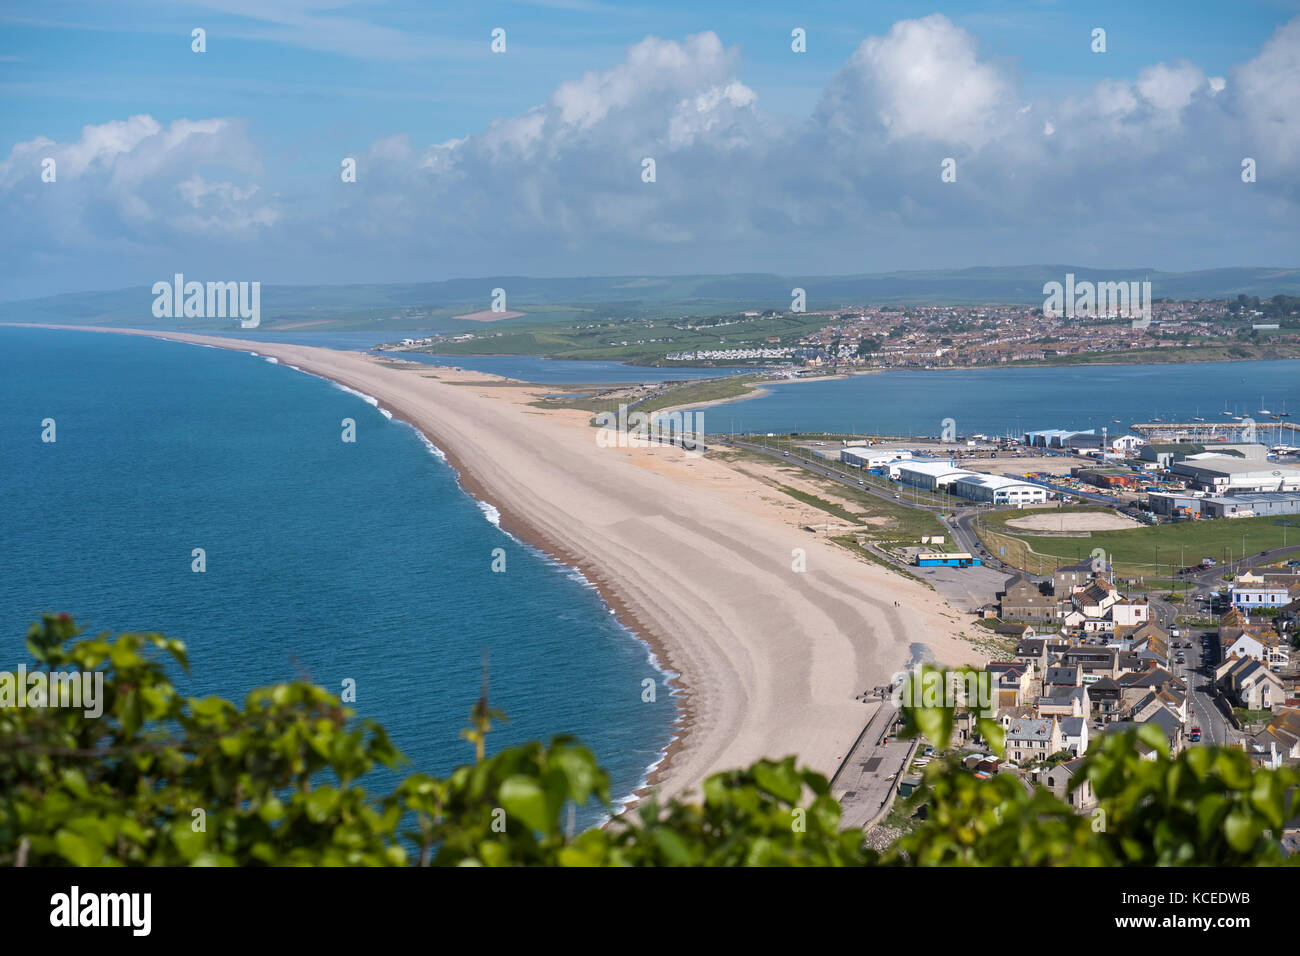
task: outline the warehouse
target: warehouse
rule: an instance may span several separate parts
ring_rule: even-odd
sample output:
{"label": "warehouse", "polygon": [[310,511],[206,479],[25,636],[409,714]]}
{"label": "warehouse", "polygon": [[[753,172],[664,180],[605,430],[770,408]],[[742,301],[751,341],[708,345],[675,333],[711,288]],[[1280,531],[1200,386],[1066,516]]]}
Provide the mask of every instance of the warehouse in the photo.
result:
{"label": "warehouse", "polygon": [[952,485],[952,492],[969,500],[990,502],[994,504],[1011,504],[1018,505],[1040,503],[1046,502],[1047,490],[1041,486],[999,475],[969,474],[956,480]]}
{"label": "warehouse", "polygon": [[1046,429],[1032,432],[1026,432],[1024,436],[1024,444],[1031,447],[1066,449],[1072,446],[1081,447],[1100,447],[1101,439],[1093,429],[1082,431],[1070,429]]}
{"label": "warehouse", "polygon": [[1205,499],[1202,493],[1193,494],[1170,492],[1171,493],[1153,492],[1148,495],[1149,510],[1156,514],[1168,517],[1178,517],[1182,518],[1199,517],[1201,513],[1201,502]]}
{"label": "warehouse", "polygon": [[891,462],[889,466],[890,477],[900,483],[930,491],[939,490],[947,488],[959,479],[973,475],[970,471],[954,467],[951,460],[912,460]]}
{"label": "warehouse", "polygon": [[842,449],[840,453],[840,461],[849,466],[861,468],[878,468],[895,461],[912,459],[912,452],[899,449],[890,451],[864,446],[856,446]]}
{"label": "warehouse", "polygon": [[1207,518],[1243,517],[1300,514],[1300,494],[1280,493],[1247,493],[1233,496],[1209,497],[1201,500],[1201,516]]}
{"label": "warehouse", "polygon": [[1210,457],[1187,461],[1176,461],[1171,468],[1175,474],[1183,476],[1202,489],[1219,494],[1249,492],[1277,492],[1300,491],[1300,470],[1294,467],[1275,465],[1240,458]]}

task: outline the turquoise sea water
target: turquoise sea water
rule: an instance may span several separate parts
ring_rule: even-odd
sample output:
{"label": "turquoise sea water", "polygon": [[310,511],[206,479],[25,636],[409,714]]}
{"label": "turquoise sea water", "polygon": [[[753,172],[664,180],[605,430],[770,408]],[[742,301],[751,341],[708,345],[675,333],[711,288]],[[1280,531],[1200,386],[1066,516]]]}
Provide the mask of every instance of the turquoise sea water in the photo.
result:
{"label": "turquoise sea water", "polygon": [[[157,630],[185,640],[191,652],[192,676],[179,678],[186,694],[240,697],[254,687],[303,675],[337,692],[345,678],[357,680],[359,714],[384,722],[417,771],[444,772],[472,756],[458,735],[479,692],[483,649],[490,654],[491,699],[511,720],[490,738],[492,748],[564,732],[582,736],[612,773],[615,798],[633,790],[670,739],[675,707],[663,675],[582,577],[502,533],[415,431],[333,384],[247,354],[136,337],[0,327],[0,670],[25,661],[24,630],[43,611],[69,611],[94,631]],[[642,703],[641,680],[659,680],[658,703]],[[356,420],[357,442],[341,441],[343,418]],[[195,547],[206,550],[206,572],[190,570]],[[57,441],[41,442],[42,422],[54,418]],[[490,570],[497,547],[505,550],[506,573]]]}
{"label": "turquoise sea water", "polygon": [[[958,433],[1015,434],[1047,428],[1107,429],[1110,435],[1122,434],[1131,424],[1153,421],[1190,423],[1197,415],[1211,422],[1230,422],[1223,409],[1256,418],[1259,440],[1274,443],[1274,421],[1258,414],[1261,409],[1290,411],[1289,421],[1300,421],[1300,360],[1137,366],[1046,367],[936,371],[913,370],[777,385],[768,395],[704,410],[708,431],[818,431],[939,436],[944,418],[954,419]],[[1282,433],[1280,443],[1300,444]]]}

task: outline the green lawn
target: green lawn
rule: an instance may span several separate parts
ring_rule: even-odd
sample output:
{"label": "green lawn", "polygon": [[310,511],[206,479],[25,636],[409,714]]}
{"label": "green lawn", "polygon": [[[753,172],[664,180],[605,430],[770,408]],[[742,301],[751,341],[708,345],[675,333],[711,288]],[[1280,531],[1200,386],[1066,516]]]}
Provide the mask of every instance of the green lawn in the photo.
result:
{"label": "green lawn", "polygon": [[[1154,575],[1162,581],[1177,580],[1170,575],[1179,568],[1197,564],[1204,555],[1220,562],[1241,558],[1244,534],[1246,555],[1286,545],[1300,545],[1300,516],[1289,518],[1267,517],[1195,521],[1075,535],[1037,535],[1004,526],[1009,518],[1044,512],[1028,510],[1000,512],[986,516],[981,534],[987,545],[1006,546],[1007,562],[1035,573],[1046,573],[1063,564],[1073,563],[1090,557],[1094,549],[1102,548],[1119,575],[1150,578]],[[1109,509],[1074,507],[1062,511],[1104,511]]]}

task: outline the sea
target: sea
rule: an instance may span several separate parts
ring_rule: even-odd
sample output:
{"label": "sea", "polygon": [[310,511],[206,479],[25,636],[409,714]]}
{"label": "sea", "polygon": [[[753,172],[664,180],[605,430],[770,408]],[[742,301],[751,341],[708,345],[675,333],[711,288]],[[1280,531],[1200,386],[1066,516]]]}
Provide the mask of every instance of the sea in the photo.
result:
{"label": "sea", "polygon": [[[486,676],[490,703],[510,719],[489,736],[489,750],[563,733],[581,737],[609,771],[616,802],[640,786],[671,740],[678,715],[671,678],[581,574],[503,532],[494,509],[466,493],[438,448],[355,392],[257,355],[133,336],[0,326],[0,671],[30,660],[23,647],[26,628],[44,612],[69,612],[92,633],[155,630],[185,641],[192,672],[174,674],[183,693],[241,699],[252,689],[282,680],[308,679],[336,692],[355,680],[357,714],[381,722],[410,761],[405,770],[444,774],[474,756],[460,736]],[[380,770],[366,785],[389,790],[396,779]],[[576,819],[591,825],[605,810],[590,805]],[[343,442],[343,419],[355,420],[355,443]],[[643,699],[646,679],[655,683],[654,702]],[[41,440],[52,420],[54,442]]]}
{"label": "sea", "polygon": [[[871,374],[777,384],[766,395],[704,409],[707,432],[814,432],[940,436],[946,419],[952,419],[954,433],[1022,436],[1025,432],[1054,428],[1103,431],[1112,436],[1123,435],[1132,424],[1154,422],[1195,424],[1194,419],[1231,424],[1234,415],[1254,418],[1258,440],[1272,444],[1299,444],[1277,422],[1300,421],[1300,360],[1117,366],[1034,367],[950,370],[894,370]],[[1271,416],[1284,411],[1290,414],[1275,420]]]}

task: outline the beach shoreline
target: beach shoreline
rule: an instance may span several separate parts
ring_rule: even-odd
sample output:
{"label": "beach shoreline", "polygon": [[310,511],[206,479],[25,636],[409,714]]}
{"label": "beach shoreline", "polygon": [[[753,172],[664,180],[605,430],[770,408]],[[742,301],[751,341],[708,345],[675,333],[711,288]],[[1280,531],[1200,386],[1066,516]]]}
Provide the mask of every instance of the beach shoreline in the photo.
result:
{"label": "beach shoreline", "polygon": [[[151,337],[255,353],[371,396],[396,418],[414,427],[445,455],[465,492],[496,509],[503,530],[584,575],[624,626],[648,647],[660,669],[674,673],[676,721],[664,756],[648,769],[647,784],[665,797],[696,791],[710,773],[790,754],[829,778],[860,731],[866,716],[857,695],[902,669],[917,642],[929,645],[938,661],[956,664],[978,659],[955,616],[929,589],[804,535],[789,502],[775,504],[766,488],[725,463],[669,447],[600,449],[585,411],[538,409],[531,404],[540,388],[480,373],[343,351],[184,333],[69,326],[35,326]],[[809,573],[791,573],[791,553],[806,550]],[[606,692],[641,693],[638,683]]]}

